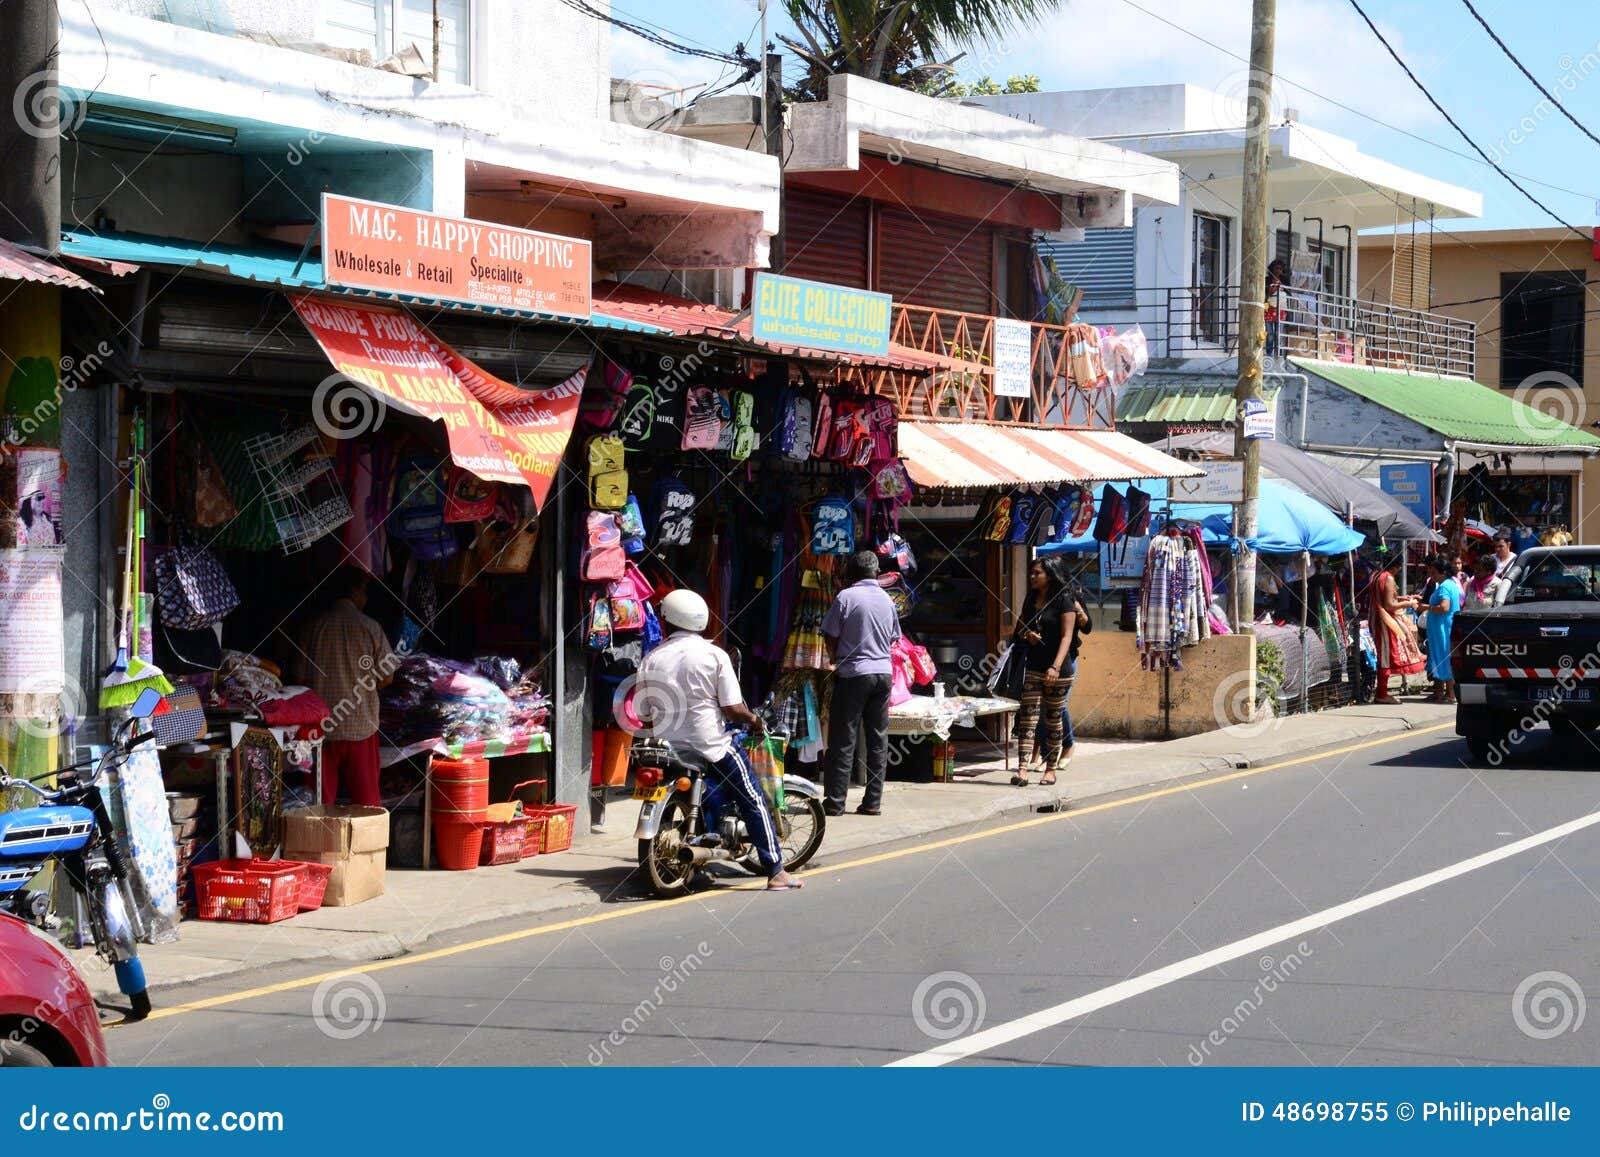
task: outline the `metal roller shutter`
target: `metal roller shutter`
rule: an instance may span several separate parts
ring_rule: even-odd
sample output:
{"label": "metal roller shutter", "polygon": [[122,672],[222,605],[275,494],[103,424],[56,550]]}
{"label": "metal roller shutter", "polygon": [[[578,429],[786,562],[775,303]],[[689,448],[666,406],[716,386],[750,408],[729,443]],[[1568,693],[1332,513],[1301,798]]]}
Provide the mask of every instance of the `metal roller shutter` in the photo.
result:
{"label": "metal roller shutter", "polygon": [[869,284],[869,248],[871,204],[868,200],[790,186],[785,191],[784,215],[786,275],[865,289]]}
{"label": "metal roller shutter", "polygon": [[1001,312],[994,295],[996,230],[993,226],[977,225],[969,220],[881,207],[878,216],[876,289],[891,294],[896,302],[987,315]]}
{"label": "metal roller shutter", "polygon": [[1127,308],[1135,305],[1135,230],[1131,228],[1086,229],[1082,241],[1071,242],[1049,237],[1042,238],[1036,243],[1041,256],[1053,257],[1059,274],[1067,283],[1081,287],[1083,292],[1082,308]]}

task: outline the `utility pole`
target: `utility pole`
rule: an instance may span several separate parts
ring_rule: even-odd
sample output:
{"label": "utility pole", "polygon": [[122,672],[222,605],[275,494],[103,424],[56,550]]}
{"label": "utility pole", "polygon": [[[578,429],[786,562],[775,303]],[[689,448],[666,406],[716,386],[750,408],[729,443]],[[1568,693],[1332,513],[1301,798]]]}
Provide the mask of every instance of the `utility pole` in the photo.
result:
{"label": "utility pole", "polygon": [[1235,565],[1240,630],[1254,634],[1255,552],[1243,543],[1256,535],[1260,468],[1259,440],[1245,437],[1245,410],[1260,405],[1265,337],[1265,288],[1269,226],[1267,183],[1276,0],[1253,0],[1250,71],[1247,101],[1242,214],[1242,252],[1239,298],[1239,341],[1238,370],[1235,393],[1237,416],[1235,455],[1243,460],[1243,495],[1235,522],[1235,536],[1241,541]]}
{"label": "utility pole", "polygon": [[6,3],[0,0],[0,90],[13,99],[0,123],[0,237],[50,254],[58,251],[60,228],[60,140],[61,96],[58,84],[57,55],[61,34],[55,0],[34,0],[28,3]]}
{"label": "utility pole", "polygon": [[[776,53],[767,53],[765,43],[761,48],[765,59],[762,107],[765,151],[770,155],[778,157],[781,169],[783,154],[783,86],[782,57]],[[783,198],[780,196],[780,212],[778,229],[770,241],[770,268],[781,273],[785,260]]]}

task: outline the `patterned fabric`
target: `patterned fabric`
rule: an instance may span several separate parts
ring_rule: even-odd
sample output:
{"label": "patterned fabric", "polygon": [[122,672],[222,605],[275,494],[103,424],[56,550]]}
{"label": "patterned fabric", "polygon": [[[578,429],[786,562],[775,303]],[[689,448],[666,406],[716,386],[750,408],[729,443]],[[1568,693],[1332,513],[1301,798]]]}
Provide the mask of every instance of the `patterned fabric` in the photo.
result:
{"label": "patterned fabric", "polygon": [[[1394,595],[1394,578],[1384,571],[1379,571],[1370,582],[1367,594],[1371,631],[1376,653],[1376,663],[1379,670],[1402,675],[1419,673],[1424,669],[1425,661],[1417,641],[1415,628],[1407,617],[1392,614],[1383,608],[1386,598]],[[1379,686],[1379,696],[1387,696],[1387,686]]]}
{"label": "patterned fabric", "polygon": [[1151,541],[1138,603],[1136,645],[1141,653],[1141,664],[1145,670],[1156,671],[1168,667],[1182,669],[1180,648],[1197,643],[1211,633],[1201,592],[1201,570],[1195,552],[1183,538],[1163,535]]}
{"label": "patterned fabric", "polygon": [[177,914],[177,864],[171,817],[158,757],[153,746],[144,743],[134,749],[116,773],[114,824],[134,871],[134,888],[149,943],[176,939],[174,924]]}
{"label": "patterned fabric", "polygon": [[331,725],[327,734],[345,742],[359,741],[377,732],[380,706],[375,684],[383,679],[382,671],[392,660],[392,651],[379,624],[361,611],[348,599],[339,599],[332,609],[309,622],[302,645],[306,663],[305,682],[329,704]]}
{"label": "patterned fabric", "polygon": [[822,624],[833,599],[826,576],[821,571],[811,570],[802,573],[801,587],[782,663],[784,670],[806,669],[825,670],[829,662]]}

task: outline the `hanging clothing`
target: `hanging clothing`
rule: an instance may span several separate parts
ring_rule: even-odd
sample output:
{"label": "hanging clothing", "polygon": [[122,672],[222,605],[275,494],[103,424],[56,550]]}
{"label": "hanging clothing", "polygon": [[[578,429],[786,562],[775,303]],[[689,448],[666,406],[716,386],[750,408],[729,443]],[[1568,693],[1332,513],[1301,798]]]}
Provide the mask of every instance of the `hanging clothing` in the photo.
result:
{"label": "hanging clothing", "polygon": [[1180,649],[1209,636],[1208,601],[1203,603],[1199,587],[1200,569],[1189,543],[1181,536],[1164,534],[1150,541],[1138,604],[1136,646],[1141,653],[1141,664],[1145,670],[1182,669]]}

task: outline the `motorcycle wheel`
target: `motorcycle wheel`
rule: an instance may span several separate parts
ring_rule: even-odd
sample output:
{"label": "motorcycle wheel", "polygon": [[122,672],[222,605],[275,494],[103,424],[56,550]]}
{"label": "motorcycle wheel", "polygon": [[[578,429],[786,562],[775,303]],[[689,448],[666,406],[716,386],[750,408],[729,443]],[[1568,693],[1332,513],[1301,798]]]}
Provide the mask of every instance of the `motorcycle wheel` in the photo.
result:
{"label": "motorcycle wheel", "polygon": [[686,894],[694,876],[695,866],[679,864],[675,855],[686,839],[687,814],[681,798],[666,800],[655,838],[638,840],[638,861],[656,895],[665,899]]}
{"label": "motorcycle wheel", "polygon": [[[786,870],[798,870],[811,860],[819,849],[825,834],[826,815],[822,799],[788,794],[786,798],[783,815],[779,819],[780,848]],[[755,873],[762,871],[759,857],[753,850],[744,860],[745,867]]]}

